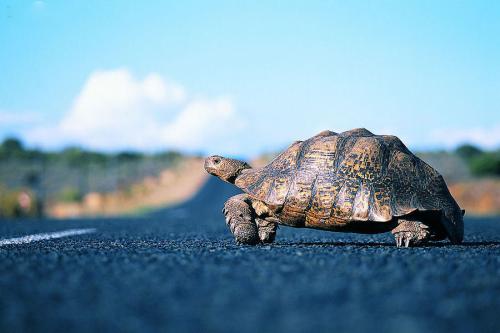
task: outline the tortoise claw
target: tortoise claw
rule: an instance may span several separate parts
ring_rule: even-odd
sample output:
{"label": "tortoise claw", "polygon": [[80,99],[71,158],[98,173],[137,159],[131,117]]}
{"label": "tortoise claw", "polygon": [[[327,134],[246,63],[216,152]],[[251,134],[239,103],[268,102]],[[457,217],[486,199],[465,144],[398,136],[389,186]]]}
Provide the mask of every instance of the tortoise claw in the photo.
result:
{"label": "tortoise claw", "polygon": [[399,233],[395,235],[396,245],[397,247],[401,247],[402,245],[402,238],[401,233],[400,235]]}
{"label": "tortoise claw", "polygon": [[407,232],[399,232],[394,234],[395,239],[397,248],[398,247],[410,247],[410,245],[414,245],[418,243],[413,239],[413,235],[411,233]]}

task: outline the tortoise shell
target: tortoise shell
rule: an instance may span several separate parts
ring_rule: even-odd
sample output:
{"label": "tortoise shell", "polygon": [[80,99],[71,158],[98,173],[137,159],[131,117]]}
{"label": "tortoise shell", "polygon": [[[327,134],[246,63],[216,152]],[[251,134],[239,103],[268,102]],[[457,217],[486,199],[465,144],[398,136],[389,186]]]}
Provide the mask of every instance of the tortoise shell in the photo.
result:
{"label": "tortoise shell", "polygon": [[433,212],[438,214],[430,215],[442,225],[450,238],[460,240],[463,236],[463,213],[449,192],[444,180],[438,172],[409,151],[407,147],[395,136],[375,135],[365,129],[355,129],[338,134],[330,131],[324,131],[307,140],[295,142],[266,166],[258,169],[249,169],[236,179],[235,184],[252,197],[265,203],[276,211],[281,221],[288,225],[328,229],[346,225],[367,227],[386,222],[394,222],[395,218],[418,212]]}

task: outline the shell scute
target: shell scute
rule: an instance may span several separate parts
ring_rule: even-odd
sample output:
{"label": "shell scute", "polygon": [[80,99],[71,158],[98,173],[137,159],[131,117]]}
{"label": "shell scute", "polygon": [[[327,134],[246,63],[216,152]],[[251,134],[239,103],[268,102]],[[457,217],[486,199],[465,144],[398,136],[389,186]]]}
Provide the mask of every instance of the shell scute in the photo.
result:
{"label": "shell scute", "polygon": [[317,218],[323,218],[328,219],[331,214],[331,210],[334,203],[335,198],[340,188],[339,184],[335,182],[327,175],[320,175],[316,178],[313,191],[310,198],[309,210],[308,213],[313,215]]}
{"label": "shell scute", "polygon": [[336,149],[338,137],[336,136],[331,136],[327,137],[322,137],[307,143],[307,147],[304,147],[299,165],[300,169],[305,170],[310,170],[319,171],[333,169],[335,164],[336,153]]}

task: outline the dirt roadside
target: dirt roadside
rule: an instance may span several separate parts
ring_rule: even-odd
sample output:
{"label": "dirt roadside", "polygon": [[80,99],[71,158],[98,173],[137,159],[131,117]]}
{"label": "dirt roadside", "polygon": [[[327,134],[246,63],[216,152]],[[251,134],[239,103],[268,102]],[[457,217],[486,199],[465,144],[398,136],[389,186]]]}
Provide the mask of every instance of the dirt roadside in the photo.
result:
{"label": "dirt roadside", "polygon": [[95,216],[111,216],[133,214],[139,214],[159,207],[163,207],[176,204],[185,201],[195,194],[205,181],[208,176],[203,168],[203,159],[199,158],[187,158],[174,168],[165,169],[156,177],[148,177],[130,186],[126,189],[114,192],[106,193],[101,193],[93,192],[86,194],[81,202],[66,203],[64,202],[54,202],[49,204],[46,210],[47,215],[54,218],[65,218]]}

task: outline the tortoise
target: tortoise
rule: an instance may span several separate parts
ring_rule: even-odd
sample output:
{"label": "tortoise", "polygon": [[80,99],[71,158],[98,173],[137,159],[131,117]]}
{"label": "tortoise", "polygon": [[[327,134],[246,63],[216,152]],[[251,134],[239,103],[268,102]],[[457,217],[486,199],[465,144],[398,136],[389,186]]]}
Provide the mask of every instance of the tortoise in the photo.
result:
{"label": "tortoise", "polygon": [[327,129],[304,141],[296,141],[263,168],[253,168],[245,162],[216,155],[205,159],[205,168],[207,172],[240,188],[244,193],[233,196],[223,205],[226,222],[238,243],[246,244],[269,243],[274,241],[278,224],[293,227],[301,227],[335,231],[373,234],[391,231],[398,247],[407,247],[448,238],[454,245],[463,241],[463,217],[464,213],[451,195],[443,178],[437,171],[413,154],[395,135],[375,135],[362,127],[337,134]]}

